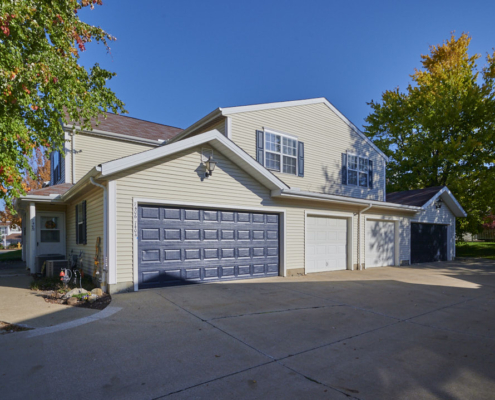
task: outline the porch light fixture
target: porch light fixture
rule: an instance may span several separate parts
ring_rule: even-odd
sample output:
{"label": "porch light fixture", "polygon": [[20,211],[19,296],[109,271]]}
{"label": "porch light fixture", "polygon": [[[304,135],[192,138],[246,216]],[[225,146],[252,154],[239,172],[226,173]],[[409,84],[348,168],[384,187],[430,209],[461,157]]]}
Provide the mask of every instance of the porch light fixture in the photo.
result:
{"label": "porch light fixture", "polygon": [[441,198],[439,198],[436,203],[436,209],[440,209],[442,207],[443,201]]}
{"label": "porch light fixture", "polygon": [[212,174],[216,166],[217,162],[213,160],[213,158],[211,155],[205,163],[205,166],[207,171],[205,173],[205,177],[213,176],[212,175]]}

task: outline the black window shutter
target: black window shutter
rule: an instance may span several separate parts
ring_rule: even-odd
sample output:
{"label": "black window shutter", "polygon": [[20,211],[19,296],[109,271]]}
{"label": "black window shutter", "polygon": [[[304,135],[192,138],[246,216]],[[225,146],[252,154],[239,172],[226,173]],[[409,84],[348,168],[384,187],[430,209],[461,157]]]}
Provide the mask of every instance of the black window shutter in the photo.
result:
{"label": "black window shutter", "polygon": [[257,130],[256,133],[256,159],[260,164],[264,166],[264,132],[262,131]]}
{"label": "black window shutter", "polygon": [[372,189],[373,189],[373,164],[372,160],[369,160],[369,188]]}
{"label": "black window shutter", "polygon": [[298,176],[303,177],[304,177],[304,143],[302,142],[298,142]]}
{"label": "black window shutter", "polygon": [[59,182],[61,178],[62,166],[62,160],[60,152],[58,152],[58,171],[57,176]]}
{"label": "black window shutter", "polygon": [[79,236],[78,215],[79,207],[80,206],[76,205],[75,210],[76,216],[75,220],[76,236],[76,244],[79,244],[80,242]]}
{"label": "black window shutter", "polygon": [[83,239],[82,243],[85,244],[87,244],[87,224],[86,205],[86,201],[83,201],[82,204],[83,222]]}
{"label": "black window shutter", "polygon": [[347,185],[347,155],[346,153],[342,153],[342,184]]}

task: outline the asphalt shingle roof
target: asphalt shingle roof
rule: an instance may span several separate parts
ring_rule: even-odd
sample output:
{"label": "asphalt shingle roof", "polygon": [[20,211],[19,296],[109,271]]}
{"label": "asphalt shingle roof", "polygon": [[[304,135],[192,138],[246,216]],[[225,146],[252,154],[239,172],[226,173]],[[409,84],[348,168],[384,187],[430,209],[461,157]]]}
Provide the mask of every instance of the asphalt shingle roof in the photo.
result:
{"label": "asphalt shingle roof", "polygon": [[[92,125],[93,129],[108,132],[126,135],[153,140],[168,140],[180,133],[183,129],[126,116],[109,113],[103,113],[99,118],[99,125],[96,125],[96,121],[92,118]],[[68,123],[71,125],[75,124],[72,120]]]}
{"label": "asphalt shingle roof", "polygon": [[386,202],[421,207],[437,194],[440,190],[444,188],[443,186],[437,186],[421,189],[404,191],[389,193],[387,193]]}

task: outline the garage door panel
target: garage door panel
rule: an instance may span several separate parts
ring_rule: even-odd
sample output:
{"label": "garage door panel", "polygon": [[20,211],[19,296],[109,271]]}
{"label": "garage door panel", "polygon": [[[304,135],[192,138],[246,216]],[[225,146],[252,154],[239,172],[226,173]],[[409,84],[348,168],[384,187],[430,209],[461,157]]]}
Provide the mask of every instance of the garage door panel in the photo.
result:
{"label": "garage door panel", "polygon": [[216,210],[206,210],[186,208],[139,206],[138,247],[139,286],[143,288],[188,282],[197,282],[228,279],[256,277],[268,275],[277,275],[279,270],[279,215],[269,214]]}
{"label": "garage door panel", "polygon": [[392,221],[384,221],[366,220],[366,245],[365,268],[375,267],[390,266],[395,265],[395,223]]}
{"label": "garage door panel", "polygon": [[306,272],[308,273],[347,269],[347,219],[341,218],[307,216],[306,245]]}
{"label": "garage door panel", "polygon": [[447,225],[428,224],[418,223],[411,223],[411,263],[416,263],[442,261],[447,261],[447,248],[448,229]]}

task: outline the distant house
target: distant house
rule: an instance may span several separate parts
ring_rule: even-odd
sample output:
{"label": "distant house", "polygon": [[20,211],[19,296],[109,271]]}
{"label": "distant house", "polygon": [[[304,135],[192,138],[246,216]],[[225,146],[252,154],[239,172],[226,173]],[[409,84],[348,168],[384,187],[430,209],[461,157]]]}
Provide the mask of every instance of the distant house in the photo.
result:
{"label": "distant house", "polygon": [[9,222],[5,223],[0,223],[0,242],[4,247],[8,247],[11,243],[12,244],[22,243],[22,232],[21,227],[14,226]]}

